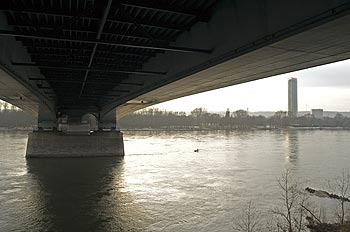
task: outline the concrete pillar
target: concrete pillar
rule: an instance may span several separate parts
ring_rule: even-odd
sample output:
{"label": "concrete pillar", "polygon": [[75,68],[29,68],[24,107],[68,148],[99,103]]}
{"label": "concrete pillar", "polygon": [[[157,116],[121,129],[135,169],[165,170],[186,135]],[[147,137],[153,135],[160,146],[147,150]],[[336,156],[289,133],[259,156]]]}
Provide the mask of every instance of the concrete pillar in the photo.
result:
{"label": "concrete pillar", "polygon": [[98,126],[99,130],[115,130],[117,126],[116,115],[116,111],[115,109],[103,115],[100,114],[99,123],[98,121]]}
{"label": "concrete pillar", "polygon": [[[99,130],[92,132],[88,130],[81,130],[85,128],[81,126],[80,130],[74,130],[58,131],[56,129],[58,124],[55,115],[43,111],[39,114],[38,125],[38,131],[31,132],[28,136],[27,148],[26,153],[26,157],[30,158],[41,157],[91,157],[114,156],[124,156],[123,134],[119,131],[116,130],[116,125],[115,110],[99,118]],[[66,112],[70,126],[80,126],[77,124],[81,123],[81,116],[84,112],[73,111],[75,112]]]}
{"label": "concrete pillar", "polygon": [[118,131],[100,131],[92,133],[67,133],[55,131],[36,131],[29,133],[26,153],[26,157],[31,158],[39,157],[44,157],[48,158],[53,157],[96,157],[119,156],[124,156],[123,134]]}
{"label": "concrete pillar", "polygon": [[38,130],[55,130],[57,129],[57,125],[56,112],[54,112],[49,109],[42,104],[39,104],[38,117]]}

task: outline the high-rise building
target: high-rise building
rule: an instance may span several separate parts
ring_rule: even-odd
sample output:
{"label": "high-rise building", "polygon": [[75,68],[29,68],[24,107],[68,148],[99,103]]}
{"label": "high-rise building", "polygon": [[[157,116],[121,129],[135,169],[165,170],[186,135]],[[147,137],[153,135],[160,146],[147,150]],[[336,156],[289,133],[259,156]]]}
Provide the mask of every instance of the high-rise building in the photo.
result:
{"label": "high-rise building", "polygon": [[296,117],[298,112],[298,105],[297,88],[297,78],[292,78],[288,80],[288,116],[292,117]]}

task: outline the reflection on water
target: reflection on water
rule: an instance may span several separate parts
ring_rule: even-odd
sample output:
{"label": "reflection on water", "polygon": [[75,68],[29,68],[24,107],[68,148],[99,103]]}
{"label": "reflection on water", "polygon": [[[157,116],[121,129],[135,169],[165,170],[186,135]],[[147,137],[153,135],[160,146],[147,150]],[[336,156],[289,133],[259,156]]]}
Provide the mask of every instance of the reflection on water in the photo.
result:
{"label": "reflection on water", "polygon": [[121,191],[124,187],[122,180],[123,165],[124,159],[108,158],[93,159],[95,158],[79,159],[27,159],[28,174],[32,179],[31,184],[36,186],[35,194],[31,194],[33,204],[37,204],[38,212],[42,213],[36,217],[47,219],[39,225],[42,229],[53,231],[59,228],[62,231],[112,231],[124,230],[128,231],[132,228],[139,228],[141,227],[135,219],[139,213],[139,209],[135,208],[131,197],[127,192]]}
{"label": "reflection on water", "polygon": [[336,175],[344,168],[349,168],[348,142],[350,138],[350,131],[312,131],[283,130],[277,131],[155,132],[128,132],[124,134],[126,155],[123,159],[111,158],[37,159],[25,159],[26,133],[0,132],[0,231],[192,231],[232,231],[234,220],[241,211],[241,204],[250,200],[256,202],[257,207],[266,212],[275,204],[279,194],[276,184],[276,180],[286,168],[292,168],[299,181],[308,180],[316,188],[321,187],[325,179]]}
{"label": "reflection on water", "polygon": [[299,136],[298,138],[299,131],[297,130],[287,130],[285,136],[286,134],[286,138],[288,150],[286,152],[286,157],[289,162],[294,165],[296,165],[297,157],[298,159],[299,150],[298,145],[299,147],[299,140],[298,142]]}

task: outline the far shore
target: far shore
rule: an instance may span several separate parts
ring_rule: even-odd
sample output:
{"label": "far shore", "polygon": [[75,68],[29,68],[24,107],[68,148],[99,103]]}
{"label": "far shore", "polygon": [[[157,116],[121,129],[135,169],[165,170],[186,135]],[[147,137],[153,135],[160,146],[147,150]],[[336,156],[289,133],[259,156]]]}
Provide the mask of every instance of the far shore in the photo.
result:
{"label": "far shore", "polygon": [[[258,127],[236,128],[119,128],[120,131],[126,131],[124,132],[135,131],[176,131],[181,132],[181,131],[185,132],[196,131],[253,131],[257,130],[262,131],[260,130],[271,131],[292,130],[331,130],[342,131],[340,130],[346,131],[350,130],[350,128],[348,127],[302,127],[290,126],[288,127]],[[13,127],[15,128],[0,127],[0,132],[3,131],[18,131],[29,132],[34,130],[34,127]]]}
{"label": "far shore", "polygon": [[186,128],[182,129],[170,128],[132,128],[134,129],[128,128],[129,129],[122,128],[119,130],[124,131],[182,131],[186,132],[191,131],[242,131],[263,130],[273,131],[280,130],[338,130],[336,131],[342,130],[346,130],[344,131],[350,130],[350,128],[346,127],[286,127],[266,128],[259,128],[254,127],[250,128],[219,128],[221,129],[213,128]]}

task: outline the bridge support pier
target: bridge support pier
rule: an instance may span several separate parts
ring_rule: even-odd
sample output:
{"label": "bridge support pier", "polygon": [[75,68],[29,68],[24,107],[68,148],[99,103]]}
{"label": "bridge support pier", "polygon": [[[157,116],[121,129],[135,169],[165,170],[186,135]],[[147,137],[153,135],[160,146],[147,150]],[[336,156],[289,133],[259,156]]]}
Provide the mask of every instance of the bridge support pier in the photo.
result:
{"label": "bridge support pier", "polygon": [[115,156],[124,156],[123,134],[119,131],[98,131],[90,134],[88,133],[67,133],[56,131],[35,131],[29,133],[28,138],[26,154],[26,157],[31,158],[36,157],[40,158],[41,157],[92,157]]}
{"label": "bridge support pier", "polygon": [[102,117],[98,119],[99,127],[97,131],[90,131],[84,127],[81,127],[85,130],[74,130],[80,126],[76,124],[72,125],[73,130],[60,131],[56,129],[61,129],[54,123],[46,123],[44,124],[39,115],[38,130],[29,133],[28,138],[26,154],[26,158],[47,158],[56,157],[54,158],[63,157],[91,157],[124,156],[123,134],[120,131],[116,130],[116,126],[115,111],[110,114],[107,114],[107,117]]}

